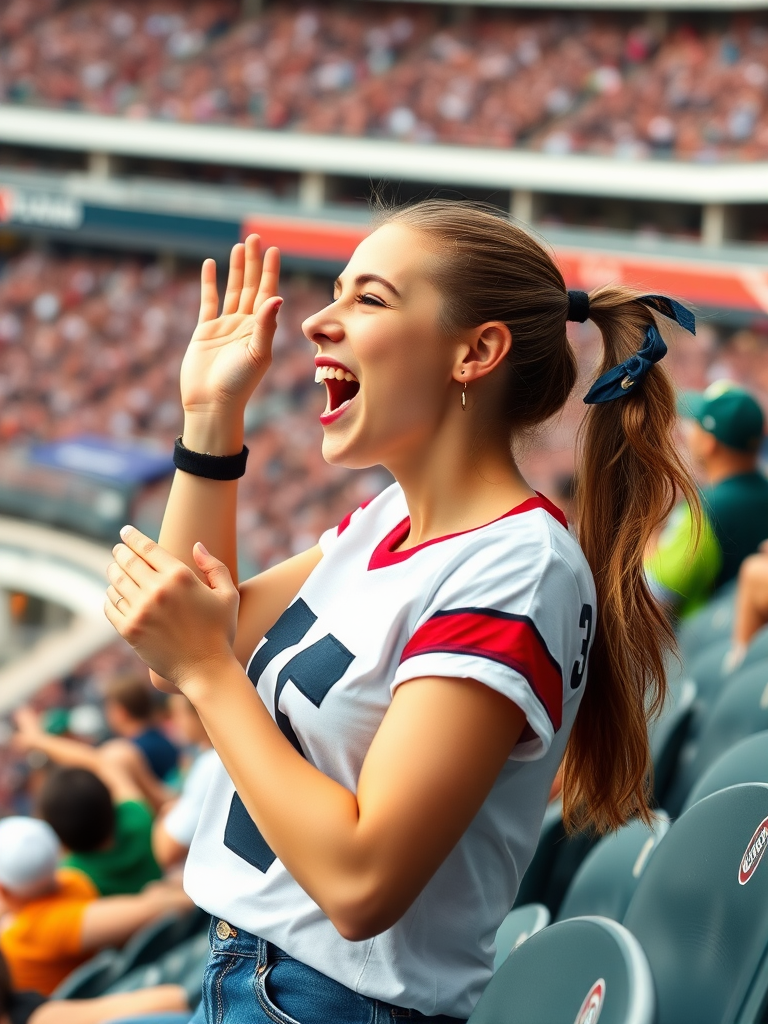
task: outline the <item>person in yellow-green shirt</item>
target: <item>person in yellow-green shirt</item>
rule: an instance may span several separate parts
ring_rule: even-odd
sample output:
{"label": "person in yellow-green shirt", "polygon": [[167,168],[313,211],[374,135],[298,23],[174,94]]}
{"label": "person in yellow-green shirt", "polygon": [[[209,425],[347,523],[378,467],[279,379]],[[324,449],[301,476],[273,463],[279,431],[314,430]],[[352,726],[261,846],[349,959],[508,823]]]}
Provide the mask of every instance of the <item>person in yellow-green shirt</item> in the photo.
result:
{"label": "person in yellow-green shirt", "polygon": [[717,381],[702,393],[686,392],[681,396],[678,411],[686,423],[686,434],[692,458],[705,481],[701,492],[703,520],[699,542],[695,544],[693,517],[687,503],[678,504],[661,536],[656,549],[646,562],[646,572],[653,591],[671,613],[684,617],[703,605],[720,586],[736,578],[742,561],[757,550],[761,542],[768,537],[768,479],[758,470],[758,454],[764,431],[764,417],[760,405],[746,390],[729,381]]}

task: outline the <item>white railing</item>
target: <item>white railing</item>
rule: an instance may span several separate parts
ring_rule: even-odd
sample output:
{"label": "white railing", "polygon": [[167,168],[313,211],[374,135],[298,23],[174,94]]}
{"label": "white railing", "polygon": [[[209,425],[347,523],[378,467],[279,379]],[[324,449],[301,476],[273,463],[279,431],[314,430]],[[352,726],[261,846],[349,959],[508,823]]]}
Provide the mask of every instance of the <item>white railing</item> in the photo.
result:
{"label": "white railing", "polygon": [[698,204],[768,202],[768,162],[706,165],[663,160],[630,161],[583,155],[555,156],[532,151],[417,144],[378,139],[321,136],[287,132],[271,132],[210,125],[194,125],[153,120],[138,120],[0,104],[0,139],[6,143],[86,152],[279,169],[305,174],[318,173],[349,177],[421,181],[432,184],[657,200]]}

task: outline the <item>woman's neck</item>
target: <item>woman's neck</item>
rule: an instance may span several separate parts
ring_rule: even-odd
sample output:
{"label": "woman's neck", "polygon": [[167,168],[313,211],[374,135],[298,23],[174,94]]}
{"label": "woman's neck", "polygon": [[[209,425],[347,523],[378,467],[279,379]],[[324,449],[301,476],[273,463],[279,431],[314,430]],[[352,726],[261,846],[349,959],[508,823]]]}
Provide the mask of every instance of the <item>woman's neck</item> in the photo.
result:
{"label": "woman's neck", "polygon": [[403,547],[409,548],[433,539],[481,526],[502,516],[512,508],[533,496],[534,492],[522,477],[507,444],[487,445],[473,452],[454,445],[441,452],[430,452],[422,458],[412,458],[396,467],[389,467],[403,490],[410,515],[410,531]]}

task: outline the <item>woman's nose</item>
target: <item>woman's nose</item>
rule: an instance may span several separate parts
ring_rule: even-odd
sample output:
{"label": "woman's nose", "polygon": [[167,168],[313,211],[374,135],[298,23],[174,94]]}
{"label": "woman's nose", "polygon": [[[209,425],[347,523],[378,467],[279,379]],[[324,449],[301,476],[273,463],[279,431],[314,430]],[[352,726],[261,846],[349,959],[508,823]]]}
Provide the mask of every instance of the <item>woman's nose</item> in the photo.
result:
{"label": "woman's nose", "polygon": [[302,331],[309,340],[319,345],[330,342],[336,344],[344,338],[344,329],[337,319],[331,316],[331,307],[329,306],[306,319],[302,324]]}

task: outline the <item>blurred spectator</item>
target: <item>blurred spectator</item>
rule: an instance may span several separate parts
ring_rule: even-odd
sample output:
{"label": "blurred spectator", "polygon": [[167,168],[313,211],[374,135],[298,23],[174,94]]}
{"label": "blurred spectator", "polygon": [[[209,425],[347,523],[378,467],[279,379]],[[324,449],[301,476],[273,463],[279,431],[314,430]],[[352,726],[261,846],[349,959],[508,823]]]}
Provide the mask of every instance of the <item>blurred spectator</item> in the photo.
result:
{"label": "blurred spectator", "polygon": [[181,864],[185,859],[194,835],[212,774],[220,762],[195,709],[185,696],[179,694],[171,696],[170,701],[173,722],[177,735],[195,751],[195,757],[185,778],[180,796],[167,807],[154,823],[152,834],[152,846],[156,860],[165,869]]}
{"label": "blurred spectator", "polygon": [[176,770],[178,762],[178,752],[175,746],[156,725],[156,710],[149,682],[142,677],[130,676],[112,680],[106,685],[104,709],[107,724],[116,735],[132,742],[143,754],[149,766],[159,780],[165,780]]}
{"label": "blurred spectator", "polygon": [[715,25],[703,14],[677,18],[671,29],[659,32],[637,14],[509,11],[467,8],[447,24],[445,12],[430,4],[296,4],[288,0],[268,6],[257,19],[239,20],[236,0],[181,2],[177,0],[123,0],[117,9],[103,0],[87,0],[66,4],[17,0],[0,15],[0,97],[7,102],[40,104],[138,118],[227,123],[267,128],[490,146],[528,145],[555,153],[586,151],[633,158],[657,155],[699,160],[764,159],[768,153],[768,31],[763,15],[739,13]]}
{"label": "blurred spectator", "polygon": [[122,944],[138,929],[166,913],[191,909],[192,904],[179,888],[158,883],[139,895],[100,897],[88,877],[73,869],[57,869],[61,849],[55,833],[47,823],[29,818],[11,817],[0,821],[0,898],[5,904],[6,922],[0,937],[0,949],[8,965],[14,988],[49,995],[72,970],[101,948]]}
{"label": "blurred spectator", "polygon": [[682,398],[680,411],[686,422],[688,443],[694,464],[702,473],[705,483],[702,493],[702,529],[697,539],[691,510],[684,503],[675,511],[647,565],[649,580],[655,593],[674,612],[684,616],[702,605],[716,588],[734,579],[744,559],[756,551],[768,534],[768,481],[758,469],[758,453],[764,431],[764,417],[760,406],[748,392],[727,381],[714,382],[703,394],[688,392]]}
{"label": "blurred spectator", "polygon": [[83,1000],[48,1000],[37,992],[14,990],[6,963],[0,954],[0,1020],[5,1024],[106,1024],[132,1015],[187,1010],[187,1015],[183,1018],[184,1024],[189,1018],[189,1010],[185,992],[180,986],[166,985]]}
{"label": "blurred spectator", "polygon": [[[740,568],[737,589],[734,625],[732,637],[732,648],[727,657],[727,668],[732,672],[741,664],[751,641],[758,631],[768,624],[768,540],[760,545],[759,552],[745,559]],[[765,532],[768,537],[768,523]]]}
{"label": "blurred spectator", "polygon": [[89,876],[102,896],[139,892],[148,882],[160,879],[161,872],[151,850],[152,811],[130,773],[103,748],[96,749],[76,740],[47,734],[41,727],[39,717],[30,708],[21,708],[15,715],[17,731],[12,741],[17,748],[39,751],[61,767],[49,774],[37,795],[38,814],[52,826],[68,852],[63,865],[77,868]]}
{"label": "blurred spectator", "polygon": [[38,814],[51,825],[68,852],[63,862],[64,866],[76,868],[88,875],[102,896],[139,893],[147,883],[161,878],[161,872],[152,852],[151,840],[152,818],[149,808],[131,787],[111,792],[99,777],[85,768],[60,768],[49,775],[38,797]]}

